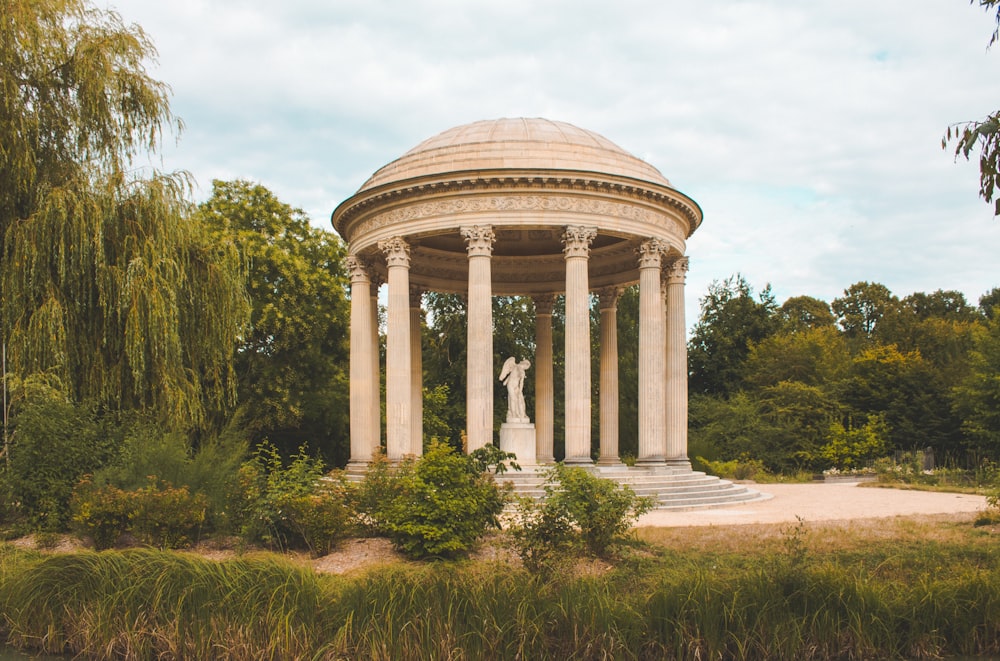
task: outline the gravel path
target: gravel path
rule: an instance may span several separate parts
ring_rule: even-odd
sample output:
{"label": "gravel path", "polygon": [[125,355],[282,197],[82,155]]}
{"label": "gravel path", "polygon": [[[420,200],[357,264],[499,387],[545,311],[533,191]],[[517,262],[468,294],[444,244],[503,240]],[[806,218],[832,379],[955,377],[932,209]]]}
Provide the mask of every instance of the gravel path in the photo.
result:
{"label": "gravel path", "polygon": [[753,488],[772,497],[766,500],[716,508],[675,512],[660,510],[645,514],[637,522],[636,526],[703,526],[795,522],[799,516],[806,521],[879,518],[909,515],[976,512],[986,508],[985,496],[883,488],[860,487],[857,483],[813,484],[754,484]]}

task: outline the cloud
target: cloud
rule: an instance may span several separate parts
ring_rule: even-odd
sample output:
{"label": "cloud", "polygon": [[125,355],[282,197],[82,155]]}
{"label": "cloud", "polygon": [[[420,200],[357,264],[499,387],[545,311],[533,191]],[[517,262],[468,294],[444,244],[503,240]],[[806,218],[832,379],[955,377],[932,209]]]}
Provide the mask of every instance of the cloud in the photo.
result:
{"label": "cloud", "polygon": [[973,300],[998,283],[994,265],[1000,225],[978,198],[976,164],[958,163],[939,144],[949,123],[983,116],[1000,105],[994,82],[1000,72],[1000,53],[985,51],[993,26],[990,16],[975,6],[926,0],[814,0],[722,0],[714,3],[575,0],[490,3],[461,0],[337,0],[244,1],[180,0],[170,3],[124,0],[115,3],[124,19],[142,24],[161,51],[156,74],[174,87],[174,108],[189,125],[180,145],[164,154],[165,163],[192,171],[206,196],[212,177],[257,179],[325,227],[333,208],[361,185],[373,171],[428,137],[460,123],[505,116],[545,116],[596,131],[654,165],[705,209],[705,222],[690,242],[689,323],[709,282],[741,271],[757,289],[771,281],[778,298],[808,293],[828,300],[859,280],[879,280],[899,294],[954,287]]}

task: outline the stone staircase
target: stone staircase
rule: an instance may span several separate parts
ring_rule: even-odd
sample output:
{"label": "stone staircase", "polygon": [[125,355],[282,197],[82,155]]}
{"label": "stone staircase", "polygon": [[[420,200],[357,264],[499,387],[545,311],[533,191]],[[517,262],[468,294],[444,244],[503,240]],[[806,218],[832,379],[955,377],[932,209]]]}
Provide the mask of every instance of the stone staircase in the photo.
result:
{"label": "stone staircase", "polygon": [[[657,502],[657,509],[672,510],[686,510],[716,507],[765,500],[772,497],[745,486],[689,469],[658,467],[596,466],[587,468],[602,478],[630,486],[637,495],[653,497]],[[523,471],[509,471],[496,477],[498,482],[511,484],[516,495],[540,499],[544,496],[543,484],[544,480],[543,467],[526,467]]]}

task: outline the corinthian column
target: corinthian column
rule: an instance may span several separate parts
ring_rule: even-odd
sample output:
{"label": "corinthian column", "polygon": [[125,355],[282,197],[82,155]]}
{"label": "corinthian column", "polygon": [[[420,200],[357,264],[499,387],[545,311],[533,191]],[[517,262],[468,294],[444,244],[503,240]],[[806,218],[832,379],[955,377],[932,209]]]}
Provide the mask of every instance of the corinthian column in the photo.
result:
{"label": "corinthian column", "polygon": [[370,416],[373,433],[371,450],[373,454],[380,450],[382,435],[382,408],[380,344],[378,295],[382,282],[381,278],[376,274],[371,274],[371,322],[370,326],[371,334],[372,388]]}
{"label": "corinthian column", "polygon": [[491,258],[495,236],[491,225],[461,227],[461,233],[466,241],[469,267],[468,286],[467,323],[467,451],[471,452],[493,442],[493,359]]}
{"label": "corinthian column", "polygon": [[591,464],[591,396],[589,298],[589,277],[588,273],[590,244],[597,235],[594,227],[566,226],[563,236],[566,273],[565,384],[565,464]]}
{"label": "corinthian column", "polygon": [[620,464],[619,451],[619,381],[617,325],[617,303],[622,291],[618,286],[600,290],[600,351],[600,453],[598,464]]}
{"label": "corinthian column", "polygon": [[668,465],[690,468],[687,443],[688,415],[688,378],[684,294],[685,284],[689,263],[687,257],[680,257],[670,264],[667,271],[667,339],[666,368],[666,457]]}
{"label": "corinthian column", "polygon": [[535,414],[536,436],[536,461],[541,464],[553,462],[554,391],[553,368],[552,319],[554,299],[553,295],[542,295],[534,297],[535,313],[536,348],[535,361]]}
{"label": "corinthian column", "polygon": [[409,269],[410,259],[408,243],[400,236],[378,242],[379,248],[385,254],[388,266],[388,318],[386,376],[386,453],[389,461],[398,461],[411,452],[411,366],[409,292]]}
{"label": "corinthian column", "polygon": [[372,460],[372,450],[377,445],[378,433],[372,426],[371,411],[373,406],[372,397],[372,384],[373,380],[371,354],[373,350],[371,328],[371,282],[367,268],[367,263],[357,256],[351,255],[346,260],[351,282],[350,355],[350,464],[361,468]]}
{"label": "corinthian column", "polygon": [[665,395],[664,384],[664,317],[660,284],[660,269],[664,245],[659,240],[647,240],[638,247],[640,276],[639,287],[639,400],[638,404],[639,430],[637,464],[663,464],[666,452],[664,431],[665,419],[663,405]]}
{"label": "corinthian column", "polygon": [[410,437],[411,443],[410,454],[417,456],[422,455],[423,434],[422,419],[422,351],[421,306],[423,290],[418,287],[410,285],[410,325],[411,373],[411,428]]}

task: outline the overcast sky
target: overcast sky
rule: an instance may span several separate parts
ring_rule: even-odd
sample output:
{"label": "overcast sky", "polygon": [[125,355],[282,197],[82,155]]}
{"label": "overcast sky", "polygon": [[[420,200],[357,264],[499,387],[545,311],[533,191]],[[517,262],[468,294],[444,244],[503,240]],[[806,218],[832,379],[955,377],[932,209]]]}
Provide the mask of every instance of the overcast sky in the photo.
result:
{"label": "overcast sky", "polygon": [[986,51],[994,26],[990,15],[965,0],[490,0],[170,0],[96,0],[146,29],[160,53],[150,71],[173,89],[172,108],[187,124],[179,142],[163,149],[162,167],[189,170],[199,184],[198,201],[208,197],[212,179],[246,178],[261,183],[328,230],[333,209],[380,167],[425,139],[456,125],[502,117],[546,117],[595,131],[653,165],[704,209],[704,223],[689,241],[688,324],[693,323],[709,283],[740,271],[758,292],[769,282],[779,303],[791,296],[810,295],[830,301],[856,281],[879,281],[899,296],[942,289],[962,290],[971,303],[1000,283],[1000,221],[979,197],[977,164],[958,161],[939,144],[948,124],[979,118],[1000,107],[1000,47]]}

